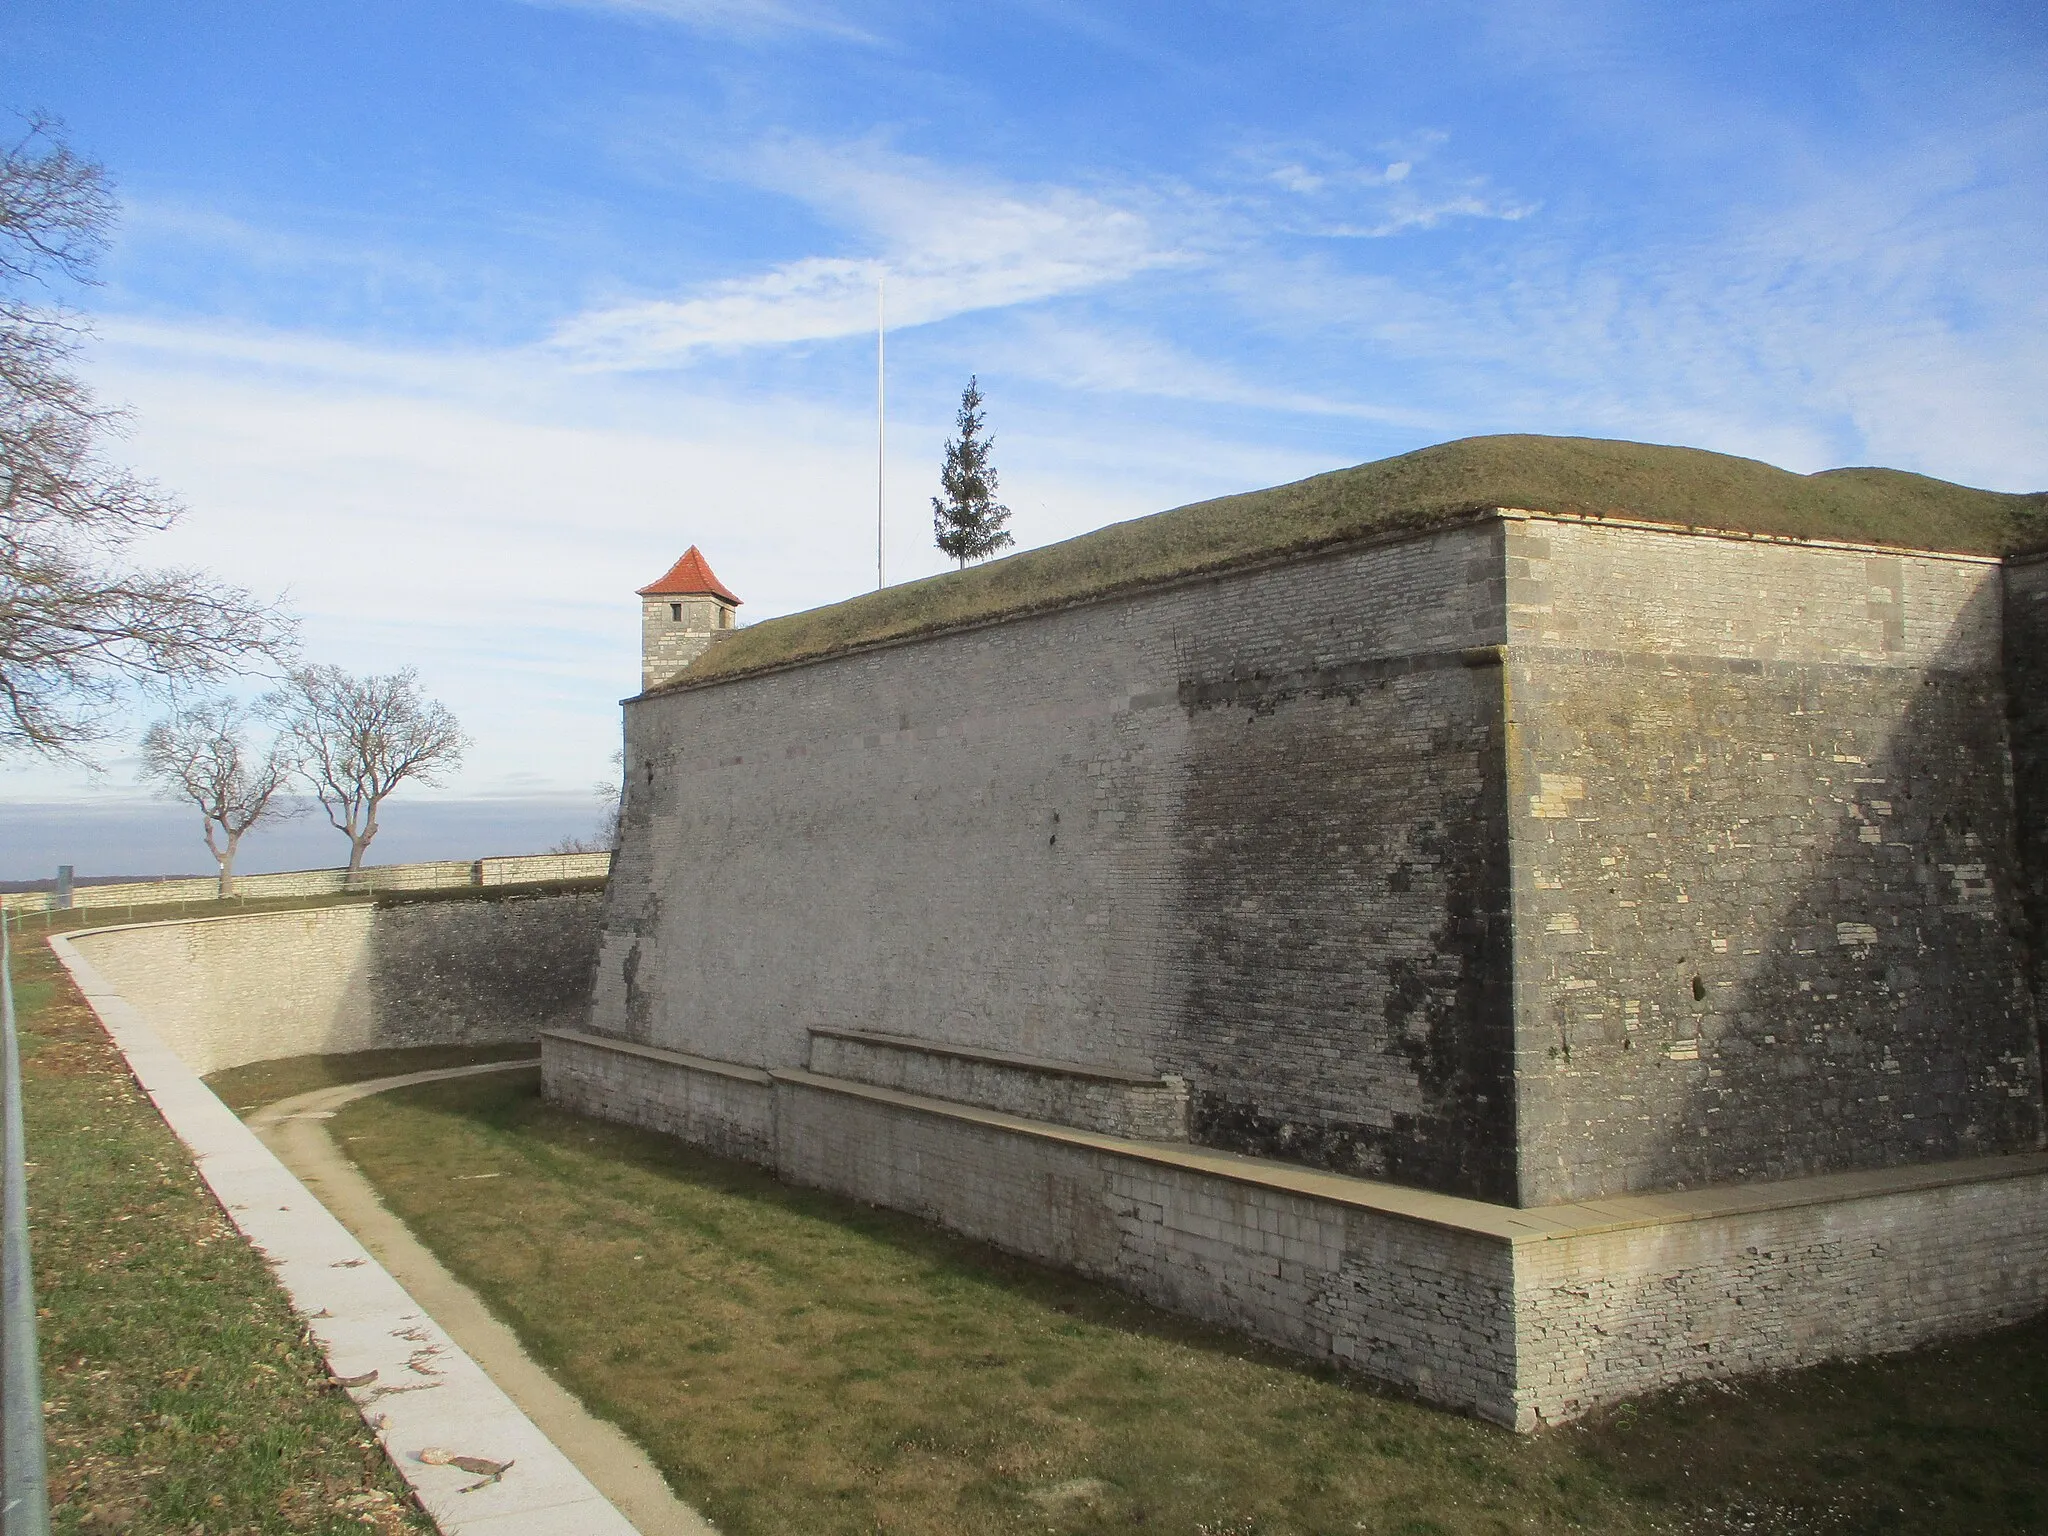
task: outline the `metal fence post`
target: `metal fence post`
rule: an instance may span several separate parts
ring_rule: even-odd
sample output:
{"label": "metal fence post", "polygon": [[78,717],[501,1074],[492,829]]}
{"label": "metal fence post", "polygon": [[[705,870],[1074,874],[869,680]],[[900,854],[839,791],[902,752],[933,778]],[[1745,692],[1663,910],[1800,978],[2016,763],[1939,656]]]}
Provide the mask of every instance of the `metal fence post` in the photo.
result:
{"label": "metal fence post", "polygon": [[25,1154],[19,1052],[12,985],[10,924],[0,911],[0,996],[4,996],[4,1085],[0,1085],[4,1122],[0,1198],[0,1345],[0,1536],[48,1536],[49,1522],[43,1413],[26,1208]]}

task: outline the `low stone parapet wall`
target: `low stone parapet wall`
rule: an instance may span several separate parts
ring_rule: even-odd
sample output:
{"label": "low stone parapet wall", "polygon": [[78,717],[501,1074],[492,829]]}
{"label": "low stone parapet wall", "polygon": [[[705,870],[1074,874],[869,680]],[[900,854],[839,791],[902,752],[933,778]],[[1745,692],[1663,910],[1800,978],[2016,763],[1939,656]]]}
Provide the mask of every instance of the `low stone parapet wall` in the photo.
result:
{"label": "low stone parapet wall", "polygon": [[819,1074],[1017,1114],[1077,1128],[1136,1138],[1187,1141],[1188,1095],[1185,1081],[1106,1067],[998,1053],[872,1032],[814,1027],[810,1030],[809,1067]]}
{"label": "low stone parapet wall", "polygon": [[535,1039],[540,1029],[577,1021],[586,1007],[601,923],[601,890],[331,906],[304,910],[121,926],[81,932],[71,940],[102,977],[146,1018],[180,1057],[202,1075],[255,1061],[291,1056],[445,1043],[495,1043]]}
{"label": "low stone parapet wall", "polygon": [[[345,868],[237,876],[235,895],[250,900],[325,896],[356,892],[391,892],[605,878],[612,855],[600,852],[583,854],[542,854],[366,866],[351,877]],[[218,878],[205,876],[165,880],[77,885],[72,890],[70,907],[90,909],[211,901],[218,897]],[[10,911],[41,912],[56,909],[57,899],[50,891],[0,893],[0,906]]]}
{"label": "low stone parapet wall", "polygon": [[1010,1251],[1092,1275],[1167,1307],[1408,1387],[1425,1399],[1527,1431],[1666,1385],[1891,1350],[2020,1320],[2048,1306],[2048,1153],[1520,1210],[1182,1144],[1113,1136],[813,1072],[748,1068],[578,1033],[543,1033],[543,1089],[554,1102],[671,1134],[773,1167],[783,1178],[918,1215]]}

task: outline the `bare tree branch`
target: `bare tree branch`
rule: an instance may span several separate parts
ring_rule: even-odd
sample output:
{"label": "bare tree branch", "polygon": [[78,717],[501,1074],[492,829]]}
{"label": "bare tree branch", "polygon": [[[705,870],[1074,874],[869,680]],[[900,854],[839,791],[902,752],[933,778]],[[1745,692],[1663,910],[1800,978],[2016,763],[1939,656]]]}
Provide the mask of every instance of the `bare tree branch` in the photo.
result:
{"label": "bare tree branch", "polygon": [[468,743],[451,711],[420,694],[416,672],[409,668],[395,674],[357,678],[331,665],[294,668],[284,688],[266,698],[264,708],[278,720],[292,744],[298,772],[312,787],[331,823],[350,840],[349,873],[358,872],[377,830],[380,804],[407,778],[430,785],[459,764]]}
{"label": "bare tree branch", "polygon": [[[133,569],[123,558],[134,538],[173,524],[184,509],[159,488],[101,460],[95,443],[124,426],[121,413],[102,408],[68,368],[84,328],[72,314],[0,292],[0,755],[19,750],[75,757],[104,736],[127,686],[138,681],[173,684],[220,676],[251,660],[283,662],[291,647],[290,625],[270,605],[198,571]],[[35,115],[23,136],[0,153],[0,288],[88,281],[116,207],[101,167],[71,151],[54,119]]]}
{"label": "bare tree branch", "polygon": [[62,121],[37,111],[25,118],[26,130],[0,157],[0,280],[43,280],[50,268],[75,282],[89,282],[117,208],[103,166],[79,155],[64,141]]}

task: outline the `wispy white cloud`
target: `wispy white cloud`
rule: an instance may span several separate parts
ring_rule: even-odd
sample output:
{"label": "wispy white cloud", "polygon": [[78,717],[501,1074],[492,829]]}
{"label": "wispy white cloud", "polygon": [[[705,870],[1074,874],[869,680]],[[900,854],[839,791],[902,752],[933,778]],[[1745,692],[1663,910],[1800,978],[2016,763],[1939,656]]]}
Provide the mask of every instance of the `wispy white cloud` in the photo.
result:
{"label": "wispy white cloud", "polygon": [[410,253],[258,225],[219,210],[145,197],[125,198],[117,234],[121,248],[175,246],[197,248],[242,264],[264,269],[336,267],[394,269],[413,276],[439,276],[439,267]]}
{"label": "wispy white cloud", "polygon": [[1459,219],[1517,222],[1539,211],[1537,202],[1495,190],[1485,176],[1444,165],[1440,157],[1449,136],[1424,130],[1386,147],[1379,158],[1362,159],[1321,146],[1296,146],[1286,151],[1252,148],[1241,153],[1235,168],[1238,181],[1248,183],[1238,195],[1276,228],[1295,234],[1348,239],[1381,239],[1413,230],[1434,229]]}
{"label": "wispy white cloud", "polygon": [[1073,390],[1240,408],[1265,413],[1335,418],[1420,430],[1436,427],[1441,419],[1432,413],[1261,381],[1148,331],[1051,318],[1028,324],[997,352],[997,360],[1005,376],[1030,379]]}
{"label": "wispy white cloud", "polygon": [[[635,686],[638,611],[631,593],[694,541],[743,597],[748,622],[864,591],[873,578],[874,432],[865,403],[755,390],[735,398],[691,379],[581,371],[551,348],[455,349],[358,343],[303,333],[108,317],[86,359],[96,388],[134,407],[134,435],[119,448],[126,463],[176,489],[192,513],[138,553],[153,563],[198,565],[265,593],[288,587],[311,657],[370,671],[415,664],[478,741],[452,795],[579,790],[602,773],[618,727],[614,701]],[[1138,445],[1097,411],[1016,431],[1005,414],[1001,461],[1020,539],[1032,545],[1189,499],[1293,477],[1321,466],[1298,453],[1163,426]],[[930,542],[928,505],[946,420],[903,416],[891,425],[889,568],[899,581],[946,567]],[[87,791],[74,774],[52,769],[33,780],[36,793],[60,799]]]}
{"label": "wispy white cloud", "polygon": [[871,331],[876,323],[877,283],[886,277],[890,326],[904,327],[1096,289],[1152,269],[1193,260],[1189,248],[1165,237],[1134,195],[1123,199],[1063,186],[1015,186],[870,148],[834,149],[784,142],[750,156],[745,168],[756,184],[797,197],[869,250],[866,255],[802,257],[760,274],[713,283],[681,299],[648,299],[609,305],[573,318],[558,329],[554,341],[586,364],[617,369],[669,366],[696,350],[823,340]]}
{"label": "wispy white cloud", "polygon": [[823,5],[792,3],[788,0],[521,0],[526,4],[553,9],[567,9],[607,13],[637,22],[675,24],[736,39],[764,38],[780,34],[809,33],[860,43],[875,43],[875,35]]}
{"label": "wispy white cloud", "polygon": [[2012,171],[2045,126],[2015,125],[2016,146],[1987,134],[1865,167],[1820,169],[1702,218],[1613,242],[1596,229],[1539,221],[1503,253],[1464,252],[1455,265],[1367,270],[1338,249],[1253,249],[1216,276],[1241,314],[1299,352],[1328,359],[1354,355],[1456,430],[1529,430],[1650,438],[1751,455],[1800,470],[1876,462],[2009,490],[2048,484],[2048,401],[2037,381],[2048,374],[2048,264],[2026,232],[2039,227],[2048,199]]}
{"label": "wispy white cloud", "polygon": [[911,326],[1105,288],[1159,267],[1204,265],[1283,233],[1351,238],[1387,236],[1461,219],[1520,220],[1536,205],[1488,190],[1482,178],[1441,172],[1427,163],[1443,136],[1421,133],[1385,161],[1367,164],[1322,149],[1264,163],[1247,179],[1243,162],[1228,179],[1252,184],[1216,193],[1181,184],[1108,190],[1009,184],[866,145],[832,147],[782,140],[738,158],[733,171],[754,185],[798,199],[863,250],[786,261],[765,272],[713,282],[682,298],[648,298],[604,305],[564,322],[553,339],[589,366],[630,369],[672,366],[699,350],[785,344],[863,334],[875,327],[877,283],[886,278],[891,327]]}
{"label": "wispy white cloud", "polygon": [[1312,232],[1326,237],[1379,239],[1409,231],[1435,229],[1452,220],[1463,218],[1517,222],[1538,211],[1534,204],[1464,193],[1435,199],[1410,196],[1393,199],[1385,217],[1367,224],[1335,223],[1315,228]]}

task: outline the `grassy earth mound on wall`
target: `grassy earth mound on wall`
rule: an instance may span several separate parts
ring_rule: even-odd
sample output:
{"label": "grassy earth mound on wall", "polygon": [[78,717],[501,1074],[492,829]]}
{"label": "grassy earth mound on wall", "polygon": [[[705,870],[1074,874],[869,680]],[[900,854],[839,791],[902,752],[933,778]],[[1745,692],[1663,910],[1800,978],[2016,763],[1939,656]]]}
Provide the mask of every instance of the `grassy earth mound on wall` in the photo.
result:
{"label": "grassy earth mound on wall", "polygon": [[1695,449],[1594,439],[1502,435],[1468,438],[1272,488],[1190,504],[968,569],[901,585],[725,634],[679,678],[654,692],[691,687],[876,644],[1019,615],[1120,591],[1392,533],[1451,525],[1496,507],[1629,519],[1737,532],[1981,555],[2022,553],[2048,548],[2048,492],[2013,494],[1979,490],[1897,470],[1851,467],[1802,476],[1758,461]]}

